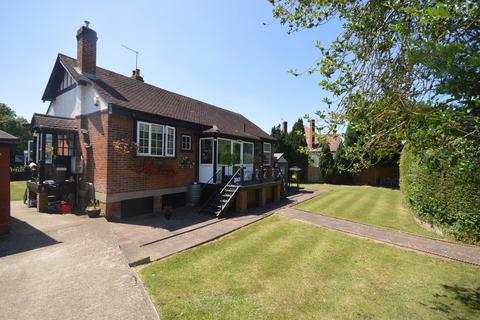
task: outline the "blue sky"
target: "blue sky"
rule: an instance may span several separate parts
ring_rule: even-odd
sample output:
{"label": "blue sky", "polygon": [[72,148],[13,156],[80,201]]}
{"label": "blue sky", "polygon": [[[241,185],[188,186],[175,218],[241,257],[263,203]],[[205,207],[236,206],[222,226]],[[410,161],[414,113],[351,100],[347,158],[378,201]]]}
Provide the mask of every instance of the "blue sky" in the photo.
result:
{"label": "blue sky", "polygon": [[325,94],[318,85],[318,76],[294,77],[286,72],[290,68],[306,69],[320,56],[314,45],[316,39],[328,44],[339,31],[339,24],[328,25],[324,28],[288,35],[287,29],[272,18],[271,5],[265,0],[142,1],[18,1],[1,1],[0,38],[3,44],[0,48],[0,102],[4,102],[29,121],[33,112],[45,113],[49,102],[42,103],[41,97],[58,52],[76,57],[76,30],[88,19],[98,35],[97,52],[97,65],[125,75],[130,75],[135,63],[135,55],[120,46],[123,44],[140,51],[139,67],[146,82],[194,98],[241,113],[269,132],[273,126],[287,119],[290,127],[297,118],[324,107],[322,100]]}

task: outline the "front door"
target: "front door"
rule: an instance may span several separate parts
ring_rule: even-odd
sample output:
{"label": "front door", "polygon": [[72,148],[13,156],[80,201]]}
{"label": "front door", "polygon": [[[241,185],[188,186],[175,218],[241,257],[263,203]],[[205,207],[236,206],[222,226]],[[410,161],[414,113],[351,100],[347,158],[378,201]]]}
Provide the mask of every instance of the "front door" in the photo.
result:
{"label": "front door", "polygon": [[214,139],[212,138],[200,138],[199,159],[199,183],[213,183],[214,165],[213,161],[214,159],[214,147],[213,149]]}

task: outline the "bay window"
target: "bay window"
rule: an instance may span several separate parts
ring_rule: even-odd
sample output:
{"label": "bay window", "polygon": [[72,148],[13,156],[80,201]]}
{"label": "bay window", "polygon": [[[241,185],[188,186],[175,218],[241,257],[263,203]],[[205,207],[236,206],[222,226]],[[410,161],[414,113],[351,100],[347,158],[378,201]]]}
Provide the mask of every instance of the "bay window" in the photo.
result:
{"label": "bay window", "polygon": [[157,124],[138,121],[137,124],[137,140],[138,148],[137,155],[142,156],[156,156],[175,157],[175,128],[173,127]]}

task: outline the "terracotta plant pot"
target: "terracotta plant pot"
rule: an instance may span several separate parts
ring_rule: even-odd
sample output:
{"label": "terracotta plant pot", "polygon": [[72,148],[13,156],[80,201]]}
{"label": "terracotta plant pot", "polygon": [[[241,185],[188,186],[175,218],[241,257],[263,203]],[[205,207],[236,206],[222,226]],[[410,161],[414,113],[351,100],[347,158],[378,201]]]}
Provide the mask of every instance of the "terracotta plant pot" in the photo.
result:
{"label": "terracotta plant pot", "polygon": [[64,214],[71,213],[72,209],[73,209],[73,205],[72,204],[67,202],[62,202],[64,203],[60,203],[58,206],[60,213]]}

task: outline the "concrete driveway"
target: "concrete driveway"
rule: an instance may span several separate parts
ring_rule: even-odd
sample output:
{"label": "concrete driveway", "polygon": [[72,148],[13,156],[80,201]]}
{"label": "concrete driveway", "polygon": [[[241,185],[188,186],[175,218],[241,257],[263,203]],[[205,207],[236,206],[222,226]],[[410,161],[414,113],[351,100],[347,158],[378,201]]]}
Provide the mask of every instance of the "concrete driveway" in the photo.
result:
{"label": "concrete driveway", "polygon": [[129,267],[107,222],[102,218],[92,219],[70,215],[52,215],[36,213],[34,209],[27,209],[22,203],[12,202],[13,229],[9,235],[0,237],[0,319],[155,319],[159,318],[134,270]]}

